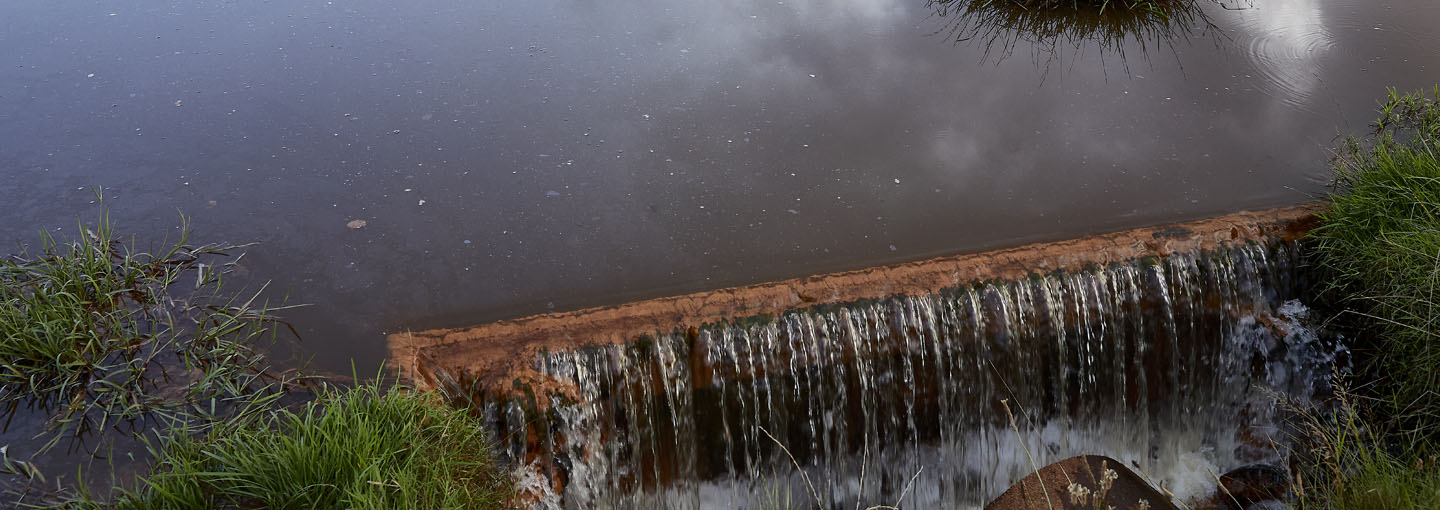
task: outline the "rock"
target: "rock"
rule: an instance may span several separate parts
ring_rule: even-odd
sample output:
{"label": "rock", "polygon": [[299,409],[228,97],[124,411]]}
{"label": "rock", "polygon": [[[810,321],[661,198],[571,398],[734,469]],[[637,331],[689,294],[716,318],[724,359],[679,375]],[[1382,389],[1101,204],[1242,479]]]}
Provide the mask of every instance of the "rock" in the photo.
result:
{"label": "rock", "polygon": [[1291,495],[1288,472],[1282,468],[1261,464],[1242,466],[1219,477],[1220,487],[1207,501],[1197,504],[1196,508],[1209,509],[1235,509],[1246,510],[1289,506],[1284,504]]}
{"label": "rock", "polygon": [[1116,510],[1177,510],[1170,498],[1151,487],[1145,480],[1118,461],[1104,456],[1083,455],[1059,461],[1041,468],[1017,482],[1004,493],[985,506],[986,510],[1040,510],[1112,508]]}

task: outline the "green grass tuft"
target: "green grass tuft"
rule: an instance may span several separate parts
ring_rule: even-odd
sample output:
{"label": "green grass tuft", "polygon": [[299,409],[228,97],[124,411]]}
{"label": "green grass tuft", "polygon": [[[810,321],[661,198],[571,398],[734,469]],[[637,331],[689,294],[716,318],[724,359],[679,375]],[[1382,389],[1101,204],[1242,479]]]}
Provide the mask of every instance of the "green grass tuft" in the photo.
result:
{"label": "green grass tuft", "polygon": [[[158,251],[145,251],[117,239],[103,210],[97,222],[81,225],[74,240],[60,242],[43,232],[38,252],[0,260],[0,416],[33,407],[49,416],[38,452],[13,452],[9,445],[0,446],[0,473],[20,483],[6,489],[2,506],[87,509],[338,508],[376,509],[493,508],[511,503],[510,481],[495,465],[487,432],[463,410],[442,406],[437,396],[412,394],[377,381],[345,389],[325,385],[316,399],[302,405],[286,398],[291,385],[310,381],[287,373],[271,375],[259,343],[283,327],[257,292],[248,298],[223,290],[222,280],[235,259],[227,258],[242,245],[187,245],[190,231],[183,215],[180,239]],[[82,483],[50,484],[33,459],[67,438],[84,444],[92,433],[104,439],[72,457],[84,476],[91,457],[119,461],[149,473],[137,479],[112,473],[115,489]],[[111,447],[117,442],[147,445],[154,461],[146,466]]]}
{"label": "green grass tuft", "polygon": [[268,375],[257,345],[278,327],[269,307],[253,298],[239,299],[222,291],[222,278],[228,269],[227,254],[243,247],[223,244],[188,245],[189,225],[182,215],[180,239],[158,251],[145,251],[117,239],[104,212],[95,224],[80,224],[74,239],[62,242],[43,232],[38,252],[0,259],[0,420],[23,407],[48,412],[47,440],[39,451],[48,450],[63,440],[82,441],[89,435],[124,428],[142,431],[158,420],[195,426],[265,404],[279,395],[270,386],[279,379]]}
{"label": "green grass tuft", "polygon": [[1344,389],[1342,382],[1334,411],[1322,415],[1314,411],[1301,413],[1304,448],[1296,451],[1301,461],[1294,488],[1301,508],[1368,509],[1423,509],[1440,508],[1440,468],[1435,457],[1426,457],[1402,445],[1396,445],[1393,438],[1374,428],[1375,419],[1361,415],[1360,399]]}
{"label": "green grass tuft", "polygon": [[[1316,260],[1329,281],[1325,291],[1340,299],[1369,326],[1361,332],[1359,348],[1367,361],[1363,368],[1378,377],[1374,389],[1394,407],[1400,426],[1421,438],[1440,439],[1440,372],[1434,369],[1440,365],[1440,161],[1437,157],[1436,119],[1440,119],[1440,93],[1433,98],[1418,94],[1400,96],[1391,93],[1374,147],[1366,149],[1353,148],[1337,172],[1331,209],[1321,215],[1322,225],[1313,232]],[[1406,123],[1392,122],[1403,117]]]}
{"label": "green grass tuft", "polygon": [[1307,438],[1296,452],[1300,459],[1297,492],[1303,508],[1440,508],[1440,466],[1434,453],[1440,442],[1440,347],[1440,160],[1436,153],[1440,139],[1440,86],[1430,91],[1401,95],[1392,89],[1382,107],[1374,136],[1366,146],[1351,141],[1337,171],[1329,210],[1321,214],[1322,225],[1310,234],[1327,301],[1342,307],[1341,324],[1352,330],[1359,367],[1360,396],[1352,395],[1340,387],[1337,410],[1325,416],[1305,415]]}
{"label": "green grass tuft", "polygon": [[384,392],[374,383],[350,389],[329,388],[300,411],[279,410],[260,421],[218,429],[199,439],[181,433],[166,440],[159,463],[140,488],[119,498],[115,509],[197,509],[220,508],[329,509],[477,509],[507,506],[512,494],[507,477],[492,464],[492,444],[477,420],[458,410],[445,406],[433,394],[412,394],[396,387]]}

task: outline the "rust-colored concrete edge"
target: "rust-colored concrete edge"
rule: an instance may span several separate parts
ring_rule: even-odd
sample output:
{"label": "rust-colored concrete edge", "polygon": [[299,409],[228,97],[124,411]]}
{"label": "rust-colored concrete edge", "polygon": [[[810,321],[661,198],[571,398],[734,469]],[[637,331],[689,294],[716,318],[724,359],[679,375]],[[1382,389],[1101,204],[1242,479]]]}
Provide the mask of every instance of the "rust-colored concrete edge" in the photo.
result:
{"label": "rust-colored concrete edge", "polygon": [[478,381],[492,388],[522,373],[541,349],[553,350],[626,342],[644,335],[686,329],[724,320],[780,313],[813,306],[903,295],[925,295],[979,281],[1023,278],[1031,274],[1081,269],[1093,265],[1106,265],[1146,257],[1216,249],[1270,238],[1296,239],[1313,227],[1320,203],[1257,211],[1240,212],[1213,218],[1092,235],[1063,241],[1031,244],[1012,248],[890,265],[559,313],[543,314],[470,327],[398,333],[388,336],[388,345],[401,375],[421,390],[434,389],[436,372]]}

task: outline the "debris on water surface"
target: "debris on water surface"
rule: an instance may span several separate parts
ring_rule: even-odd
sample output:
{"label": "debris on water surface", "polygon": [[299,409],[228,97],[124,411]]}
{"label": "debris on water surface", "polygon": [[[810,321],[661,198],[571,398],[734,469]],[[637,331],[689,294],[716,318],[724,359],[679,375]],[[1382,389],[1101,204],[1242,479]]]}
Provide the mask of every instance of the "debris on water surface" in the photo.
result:
{"label": "debris on water surface", "polygon": [[177,107],[181,107],[182,105],[182,101],[180,100],[176,100],[174,104]]}
{"label": "debris on water surface", "polygon": [[548,191],[544,194],[548,197],[557,197],[562,196],[560,195],[562,194],[557,191],[551,190]]}
{"label": "debris on water surface", "polygon": [[348,222],[346,226],[351,229],[360,229],[366,226],[367,222],[361,219],[356,219]]}
{"label": "debris on water surface", "polygon": [[426,201],[422,199],[420,200],[419,200],[417,205],[421,206],[425,205]]}

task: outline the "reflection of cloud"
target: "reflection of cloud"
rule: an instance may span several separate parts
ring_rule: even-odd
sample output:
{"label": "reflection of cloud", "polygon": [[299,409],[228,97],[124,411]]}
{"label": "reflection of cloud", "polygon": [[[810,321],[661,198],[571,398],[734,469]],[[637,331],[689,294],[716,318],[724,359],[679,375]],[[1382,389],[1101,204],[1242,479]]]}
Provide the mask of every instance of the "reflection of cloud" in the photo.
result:
{"label": "reflection of cloud", "polygon": [[[286,222],[218,209],[213,229],[266,240],[277,261],[299,254],[309,265],[272,264],[346,296],[316,299],[357,313],[429,315],[480,309],[500,316],[621,299],[790,276],[1283,202],[1324,159],[1313,140],[1333,135],[1334,124],[1257,93],[1248,82],[1299,83],[1305,92],[1317,87],[1315,75],[1261,80],[1244,76],[1312,68],[1341,91],[1336,103],[1372,105],[1382,77],[1415,86],[1435,57],[1426,44],[1396,44],[1396,32],[1331,28],[1351,48],[1356,37],[1376,38],[1399,58],[1380,76],[1320,69],[1321,52],[1248,63],[1196,38],[1132,75],[1105,71],[1105,52],[1076,50],[1063,71],[1048,74],[1023,57],[981,64],[983,49],[940,35],[924,0],[748,0],[697,2],[622,0],[614,2],[438,2],[452,8],[401,8],[379,1],[355,2],[353,13],[309,11],[307,24],[206,24],[203,19],[226,19],[205,3],[187,3],[176,16],[87,17],[75,12],[36,10],[46,31],[70,22],[87,38],[11,37],[16,66],[0,103],[25,123],[0,124],[21,147],[0,156],[10,167],[48,172],[0,193],[22,201],[10,224],[44,221],[62,190],[120,179],[147,183],[137,202],[153,198],[155,211],[187,206],[186,168],[208,168],[221,203],[283,203]],[[1203,1],[1217,25],[1249,20],[1235,38],[1273,37],[1262,53],[1282,56],[1315,45],[1313,25],[1359,19],[1346,8],[1320,17],[1313,1],[1256,0],[1253,11],[1223,11]],[[1354,8],[1380,22],[1411,21],[1411,33],[1433,39],[1414,16],[1367,3]],[[249,19],[287,19],[293,4],[250,3]],[[371,284],[407,299],[369,309]],[[350,264],[390,268],[385,278],[342,272]],[[338,226],[356,217],[372,220],[361,235]],[[410,187],[428,194],[425,207],[404,196]],[[127,33],[107,24],[126,20],[142,24]],[[180,27],[183,38],[142,36]],[[95,79],[68,77],[89,67],[100,71]],[[185,108],[169,106],[184,93]]]}
{"label": "reflection of cloud", "polygon": [[1321,84],[1321,60],[1334,44],[1332,34],[1327,30],[1325,16],[1318,0],[1267,0],[1255,2],[1248,8],[1238,11],[1241,26],[1239,42],[1244,46],[1246,56],[1262,76],[1261,90],[1292,106],[1308,109],[1313,107],[1312,95]]}
{"label": "reflection of cloud", "polygon": [[905,18],[908,13],[905,3],[892,0],[788,0],[784,3],[793,7],[796,14],[802,19],[831,20],[838,18],[845,18],[864,23],[891,23]]}
{"label": "reflection of cloud", "polygon": [[[1141,75],[1116,82],[1105,70],[1106,51],[1087,51],[1082,40],[1064,72],[1042,82],[1045,70],[1024,59],[975,64],[983,49],[934,37],[924,2],[891,2],[853,12],[807,3],[703,3],[661,28],[607,11],[593,11],[596,26],[607,33],[656,31],[674,35],[673,39],[629,55],[628,75],[643,77],[620,98],[594,97],[586,103],[615,111],[597,118],[636,118],[640,112],[623,111],[641,97],[647,112],[659,112],[639,131],[608,124],[604,138],[625,152],[626,166],[605,182],[655,203],[660,212],[646,227],[665,234],[673,261],[687,260],[698,274],[736,274],[729,284],[875,262],[874,254],[951,252],[1066,231],[1086,231],[1138,220],[1157,221],[1198,207],[1213,210],[1278,200],[1286,175],[1275,172],[1257,180],[1248,173],[1277,146],[1257,143],[1265,133],[1222,127],[1265,123],[1293,128],[1290,115],[1260,114],[1253,95],[1184,92],[1229,90],[1236,65],[1208,45],[1175,44],[1176,61],[1158,59]],[[655,164],[631,160],[632,147],[657,150]],[[1148,42],[1129,39],[1116,43],[1119,50],[1141,51]],[[776,242],[733,242],[735,236]],[[1022,42],[1021,52],[1044,43]]]}

